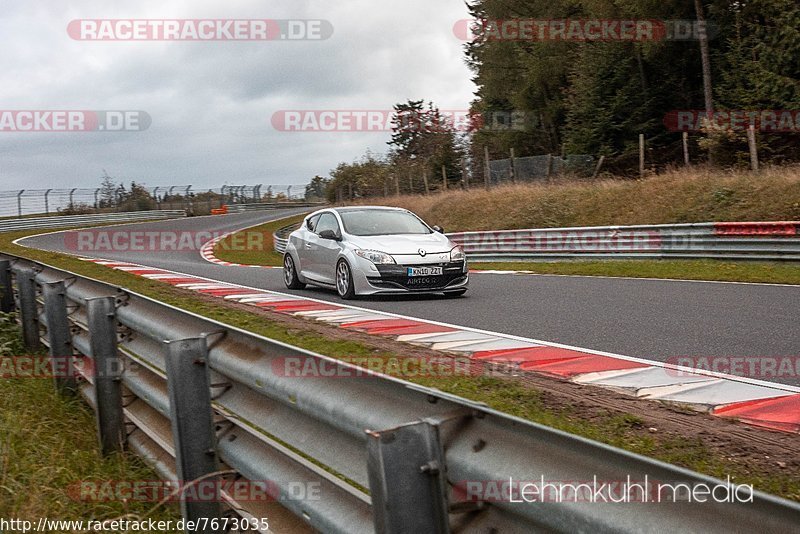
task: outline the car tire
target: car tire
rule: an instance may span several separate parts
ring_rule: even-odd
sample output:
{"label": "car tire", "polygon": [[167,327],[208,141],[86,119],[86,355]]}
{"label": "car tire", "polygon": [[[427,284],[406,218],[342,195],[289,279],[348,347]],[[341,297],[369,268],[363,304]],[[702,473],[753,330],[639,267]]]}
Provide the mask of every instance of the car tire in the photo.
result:
{"label": "car tire", "polygon": [[349,300],[355,298],[355,291],[351,269],[346,260],[342,259],[337,263],[336,270],[336,289],[339,296],[344,300]]}
{"label": "car tire", "polygon": [[468,289],[460,289],[458,290],[445,292],[444,294],[446,298],[456,298],[461,296],[465,294],[467,290]]}
{"label": "car tire", "polygon": [[292,289],[302,289],[306,287],[305,283],[299,281],[297,272],[294,261],[290,253],[286,253],[284,256],[284,282],[287,288]]}

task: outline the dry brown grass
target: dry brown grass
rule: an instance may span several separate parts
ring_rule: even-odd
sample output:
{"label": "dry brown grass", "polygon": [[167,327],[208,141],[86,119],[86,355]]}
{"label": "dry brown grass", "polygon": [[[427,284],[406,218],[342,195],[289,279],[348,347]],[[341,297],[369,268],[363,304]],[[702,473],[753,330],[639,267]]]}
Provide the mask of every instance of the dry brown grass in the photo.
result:
{"label": "dry brown grass", "polygon": [[610,180],[500,186],[489,190],[474,188],[468,191],[454,190],[428,196],[412,195],[365,199],[356,203],[400,206],[413,210],[429,223],[441,225],[448,231],[507,229],[553,227],[677,223],[717,221],[777,220],[800,220],[800,166],[768,168],[759,173],[713,171],[703,168],[682,169],[641,180]]}

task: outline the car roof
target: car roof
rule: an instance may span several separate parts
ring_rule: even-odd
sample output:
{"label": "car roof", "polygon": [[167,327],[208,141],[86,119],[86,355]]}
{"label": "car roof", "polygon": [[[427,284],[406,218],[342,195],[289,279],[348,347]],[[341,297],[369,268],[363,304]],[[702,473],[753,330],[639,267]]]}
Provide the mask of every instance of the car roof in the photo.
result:
{"label": "car roof", "polygon": [[397,207],[381,206],[350,206],[346,207],[341,207],[331,208],[331,209],[340,213],[351,211],[379,210],[382,211],[407,211],[406,209]]}

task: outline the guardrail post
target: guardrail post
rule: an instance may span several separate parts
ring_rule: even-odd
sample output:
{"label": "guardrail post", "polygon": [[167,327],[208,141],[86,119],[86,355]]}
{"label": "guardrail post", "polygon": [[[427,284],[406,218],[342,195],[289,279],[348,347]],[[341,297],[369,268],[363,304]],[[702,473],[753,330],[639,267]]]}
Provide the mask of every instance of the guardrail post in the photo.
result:
{"label": "guardrail post", "polygon": [[11,264],[9,260],[0,260],[0,293],[0,310],[4,313],[12,313],[15,309],[13,290],[11,275]]}
{"label": "guardrail post", "polygon": [[73,351],[66,305],[66,293],[64,281],[44,282],[42,288],[44,300],[44,309],[47,322],[47,334],[49,346],[49,354],[54,375],[55,386],[60,393],[76,393],[78,388],[73,359]]}
{"label": "guardrail post", "polygon": [[388,534],[404,532],[449,533],[449,525],[444,456],[437,427],[427,422],[419,422],[384,431],[368,431],[368,473],[375,528],[376,532]]}
{"label": "guardrail post", "polygon": [[[216,436],[213,424],[210,391],[210,380],[207,362],[208,352],[206,338],[201,337],[166,342],[167,350],[166,366],[172,430],[176,456],[176,464],[179,484],[185,486],[203,477],[203,484],[213,484],[213,491],[200,491],[190,486],[181,496],[181,511],[184,519],[196,521],[200,518],[219,518],[221,512],[218,486],[213,478],[204,478],[219,470],[216,448]],[[210,495],[209,499],[200,501],[194,497],[186,498],[187,495]],[[203,532],[218,532],[208,527]]]}
{"label": "guardrail post", "polygon": [[90,344],[94,366],[94,385],[96,405],[96,418],[98,433],[102,454],[106,455],[124,449],[125,438],[121,380],[122,364],[117,348],[115,299],[110,297],[87,298],[87,310]]}
{"label": "guardrail post", "polygon": [[23,339],[26,349],[33,351],[37,351],[40,347],[37,314],[36,292],[35,281],[35,273],[33,269],[29,267],[20,267],[13,269],[16,275],[16,280],[18,291],[20,318],[22,326]]}

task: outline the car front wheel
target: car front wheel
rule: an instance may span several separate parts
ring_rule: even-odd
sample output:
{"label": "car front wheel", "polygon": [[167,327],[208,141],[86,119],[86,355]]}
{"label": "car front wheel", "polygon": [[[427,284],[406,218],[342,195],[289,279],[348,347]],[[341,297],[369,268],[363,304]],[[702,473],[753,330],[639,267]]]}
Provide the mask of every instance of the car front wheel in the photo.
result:
{"label": "car front wheel", "polygon": [[352,274],[348,263],[344,260],[340,260],[337,265],[336,272],[336,286],[337,292],[342,299],[348,300],[354,298],[355,292]]}
{"label": "car front wheel", "polygon": [[284,257],[284,281],[287,288],[292,289],[301,289],[305,288],[306,284],[299,281],[292,255],[288,253]]}

